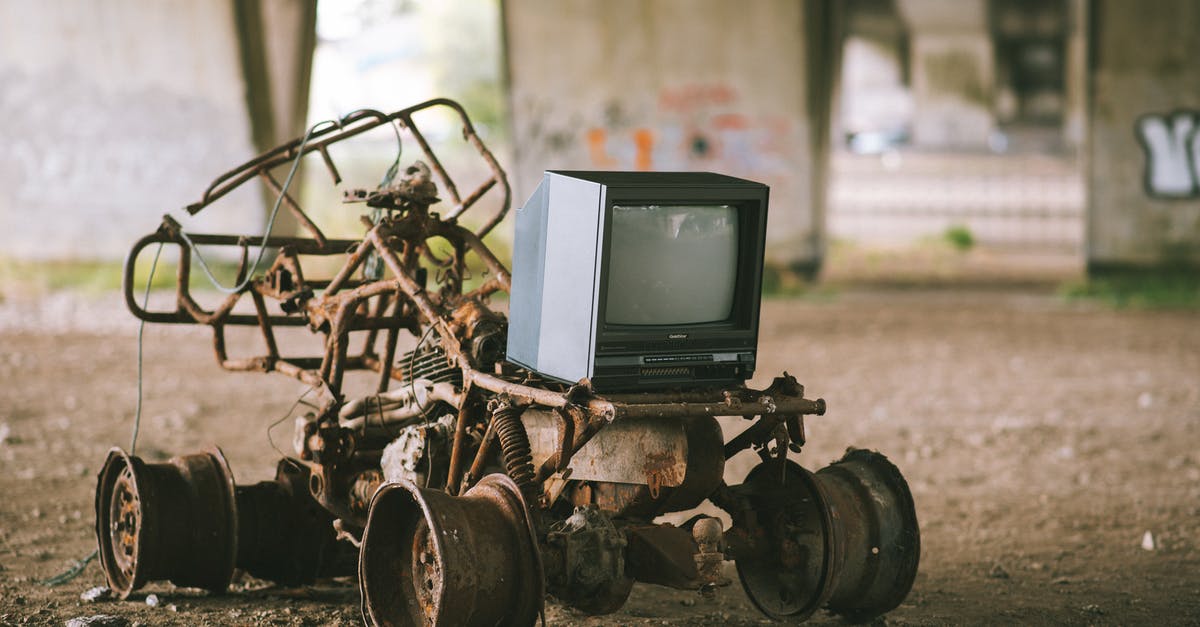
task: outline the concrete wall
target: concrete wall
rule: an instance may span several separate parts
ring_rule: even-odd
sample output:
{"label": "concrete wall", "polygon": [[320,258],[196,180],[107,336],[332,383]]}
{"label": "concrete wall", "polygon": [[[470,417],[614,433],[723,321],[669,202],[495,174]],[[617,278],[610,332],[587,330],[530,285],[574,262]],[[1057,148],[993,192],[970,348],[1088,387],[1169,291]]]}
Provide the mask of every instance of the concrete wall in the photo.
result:
{"label": "concrete wall", "polygon": [[1088,262],[1091,268],[1183,262],[1200,265],[1200,35],[1200,4],[1190,0],[1163,0],[1141,3],[1118,0],[1096,0],[1092,6],[1091,98],[1089,168]]}
{"label": "concrete wall", "polygon": [[[137,237],[154,229],[166,211],[182,217],[181,207],[196,200],[212,178],[255,154],[244,73],[244,59],[233,2],[110,0],[94,2],[0,0],[0,257],[30,259],[120,259]],[[262,196],[253,188],[183,224],[198,231],[258,232],[263,225]],[[284,6],[263,14],[283,35],[253,35],[271,42],[303,32],[293,14]],[[276,59],[261,74],[306,75],[307,69]],[[297,124],[295,103],[281,96],[282,126]],[[313,4],[304,0],[275,0],[265,5]],[[257,11],[259,2],[241,2]]]}
{"label": "concrete wall", "polygon": [[504,6],[516,166],[513,170],[517,204],[523,202],[546,169],[707,170],[754,179],[771,186],[768,257],[781,262],[810,263],[819,257],[828,88],[815,100],[809,84],[829,78],[812,71],[814,11],[821,3],[786,0],[757,0],[736,3],[723,0],[618,0],[607,2],[584,0],[508,0]]}

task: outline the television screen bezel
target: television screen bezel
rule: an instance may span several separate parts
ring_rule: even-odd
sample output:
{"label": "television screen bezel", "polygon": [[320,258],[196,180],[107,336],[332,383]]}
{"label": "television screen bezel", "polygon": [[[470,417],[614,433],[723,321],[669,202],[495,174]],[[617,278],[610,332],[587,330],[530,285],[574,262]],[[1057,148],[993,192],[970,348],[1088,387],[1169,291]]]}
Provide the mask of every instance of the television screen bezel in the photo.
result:
{"label": "television screen bezel", "polygon": [[[752,348],[756,345],[765,241],[768,188],[760,184],[747,182],[735,184],[668,186],[609,186],[604,196],[603,220],[596,303],[595,341],[596,353],[644,352],[648,349],[671,350],[685,347],[700,350],[708,348],[735,348],[729,342]],[[729,317],[722,321],[658,325],[635,325],[611,324],[606,321],[613,205],[629,206],[650,205],[727,205],[736,207],[738,216],[738,256],[733,305]]]}

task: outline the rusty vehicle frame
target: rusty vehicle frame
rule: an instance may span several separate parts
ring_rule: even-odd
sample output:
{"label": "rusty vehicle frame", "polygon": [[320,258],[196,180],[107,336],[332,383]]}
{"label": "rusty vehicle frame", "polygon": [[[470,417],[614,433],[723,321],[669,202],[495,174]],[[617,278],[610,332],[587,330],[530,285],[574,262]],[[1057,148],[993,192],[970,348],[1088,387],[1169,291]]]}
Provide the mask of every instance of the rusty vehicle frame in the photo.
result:
{"label": "rusty vehicle frame", "polygon": [[[635,580],[710,593],[727,582],[720,565],[734,559],[750,598],[770,617],[804,618],[822,606],[856,619],[879,615],[897,606],[911,587],[920,552],[912,498],[899,472],[881,455],[861,450],[814,474],[787,459],[805,444],[804,416],[825,414],[825,400],[804,398],[804,388],[786,372],[762,390],[744,386],[598,395],[585,380],[567,386],[503,361],[504,315],[489,306],[490,296],[511,290],[509,271],[483,241],[508,213],[512,193],[505,173],[457,102],[437,98],[390,114],[363,109],[273,149],[217,177],[186,213],[195,215],[250,181],[259,180],[294,218],[304,236],[191,234],[170,216],[133,246],[124,269],[124,295],[129,309],[144,322],[210,326],[217,361],[225,370],[281,373],[320,391],[318,404],[296,428],[297,456],[281,460],[275,481],[237,486],[219,448],[153,465],[115,448],[100,474],[96,503],[101,560],[110,583],[121,597],[155,579],[223,591],[237,568],[282,583],[303,583],[321,576],[358,573],[365,621],[372,624],[532,624],[547,592],[593,614],[614,611]],[[561,503],[575,457],[606,432],[730,416],[751,421],[743,431],[707,454],[712,472],[688,503],[709,500],[731,516],[729,530],[714,518],[699,515],[679,526],[654,523],[652,514],[623,518],[594,505],[565,508]],[[420,149],[420,157],[398,177],[372,189],[346,191],[343,200],[372,208],[361,239],[328,238],[272,171],[316,153],[336,186],[343,181],[330,146],[386,125],[407,133]],[[382,452],[401,428],[429,428],[428,407],[436,403],[453,417],[446,424],[447,464],[426,466],[426,485],[388,480],[380,470]],[[448,111],[489,174],[464,195],[413,116],[434,109]],[[155,245],[179,247],[174,309],[150,309],[134,295],[135,267],[144,250]],[[230,248],[238,253],[237,288],[208,309],[190,291],[193,252],[197,246]],[[663,490],[685,491],[684,471],[627,454],[613,460],[645,479],[635,500],[658,499]],[[277,330],[301,326],[324,337],[322,354],[298,357],[281,351]],[[750,448],[763,459],[744,485],[729,486],[720,479],[724,461]],[[265,351],[255,356],[230,356],[225,335],[229,326],[258,327]],[[347,399],[344,380],[350,370],[376,373],[375,393]],[[553,446],[533,452],[525,424],[539,416],[553,426]],[[345,259],[330,278],[307,276],[303,261],[313,257]],[[413,368],[421,350],[423,360],[454,376],[451,383],[420,380]],[[471,230],[460,220],[487,196],[497,209]],[[580,554],[590,552],[609,575],[580,574]],[[178,541],[181,528],[200,528],[204,547]],[[252,247],[275,253],[268,267],[256,273]],[[465,549],[449,541],[457,526],[478,540]],[[418,339],[416,349],[398,357],[401,330]],[[396,560],[411,562],[411,571],[394,572]],[[807,539],[789,534],[796,526],[808,526]]]}

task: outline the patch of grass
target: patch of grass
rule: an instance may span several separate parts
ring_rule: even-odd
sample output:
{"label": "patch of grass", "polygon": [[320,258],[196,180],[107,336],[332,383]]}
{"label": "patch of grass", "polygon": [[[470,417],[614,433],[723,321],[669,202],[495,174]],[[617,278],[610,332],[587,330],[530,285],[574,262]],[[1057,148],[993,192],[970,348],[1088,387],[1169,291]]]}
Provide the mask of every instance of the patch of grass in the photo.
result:
{"label": "patch of grass", "polygon": [[836,296],[837,290],[827,284],[812,281],[802,274],[786,267],[775,264],[766,263],[763,269],[762,296],[769,298],[800,298],[816,300],[833,300]]}
{"label": "patch of grass", "polygon": [[1060,294],[1069,301],[1080,300],[1093,300],[1102,302],[1119,309],[1200,309],[1200,272],[1183,268],[1168,268],[1157,271],[1145,270],[1111,271],[1082,281],[1065,284],[1059,290]]}
{"label": "patch of grass", "polygon": [[966,226],[960,225],[955,225],[946,229],[943,234],[943,240],[953,248],[961,252],[967,251],[974,247],[975,243],[975,239],[971,231]]}
{"label": "patch of grass", "polygon": [[[39,261],[17,260],[0,257],[0,297],[17,294],[38,294],[61,290],[72,290],[96,294],[121,291],[125,262],[113,260],[55,260]],[[168,246],[155,268],[152,290],[173,289],[176,281],[177,261],[167,258],[173,254]],[[153,260],[153,252],[146,252],[139,258],[134,271],[133,284],[137,293],[144,289]],[[210,261],[214,274],[226,284],[232,283],[236,273],[236,263],[222,261],[214,262]],[[206,289],[210,283],[194,262],[189,283],[195,289]]]}

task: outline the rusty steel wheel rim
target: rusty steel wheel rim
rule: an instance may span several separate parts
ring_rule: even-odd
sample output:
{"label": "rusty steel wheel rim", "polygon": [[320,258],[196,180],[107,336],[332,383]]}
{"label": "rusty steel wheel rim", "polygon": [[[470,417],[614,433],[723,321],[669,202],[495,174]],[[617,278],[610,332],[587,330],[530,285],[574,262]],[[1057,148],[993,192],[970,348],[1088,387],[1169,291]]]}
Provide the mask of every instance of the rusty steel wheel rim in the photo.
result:
{"label": "rusty steel wheel rim", "polygon": [[100,561],[110,586],[119,598],[127,598],[131,592],[145,583],[147,566],[143,563],[144,551],[153,524],[146,519],[143,496],[140,487],[139,461],[118,448],[113,448],[98,476],[95,507],[96,517],[96,532]]}
{"label": "rusty steel wheel rim", "polygon": [[132,469],[127,465],[122,471],[114,485],[111,506],[109,532],[113,549],[112,553],[114,564],[127,579],[132,580],[137,559],[139,534],[142,526],[140,502],[134,482]]}
{"label": "rusty steel wheel rim", "polygon": [[[738,559],[735,563],[743,588],[754,605],[765,614],[776,619],[805,620],[825,603],[833,591],[838,554],[833,517],[819,485],[811,472],[788,460],[782,470],[778,461],[765,462],[755,467],[747,477],[746,484],[755,484],[765,490],[790,491],[786,506],[770,508],[773,530],[779,541],[778,550],[763,558]],[[806,520],[797,523],[797,516],[801,516]]]}
{"label": "rusty steel wheel rim", "polygon": [[432,615],[439,596],[439,589],[442,584],[444,570],[439,555],[439,550],[428,525],[421,521],[415,534],[413,544],[413,554],[416,558],[412,565],[412,583],[418,603],[428,615]]}

